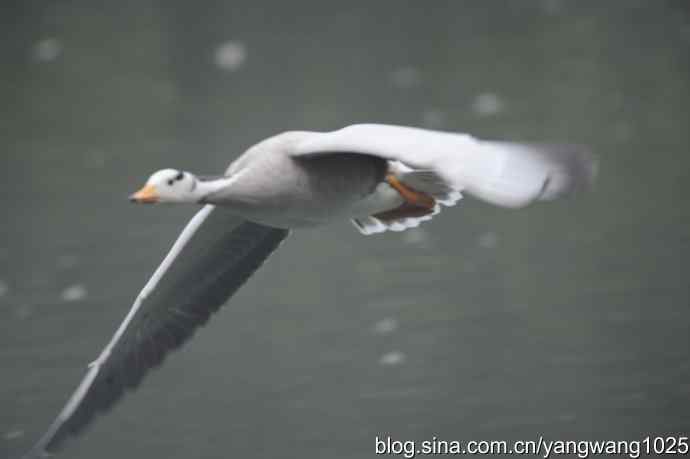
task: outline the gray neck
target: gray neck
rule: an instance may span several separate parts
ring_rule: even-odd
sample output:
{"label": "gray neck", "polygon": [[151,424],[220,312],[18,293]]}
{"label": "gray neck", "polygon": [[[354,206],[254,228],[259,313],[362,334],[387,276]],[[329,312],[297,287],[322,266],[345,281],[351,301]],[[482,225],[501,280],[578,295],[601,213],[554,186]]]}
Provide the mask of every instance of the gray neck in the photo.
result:
{"label": "gray neck", "polygon": [[226,188],[232,183],[233,179],[225,176],[222,176],[217,178],[197,178],[195,189],[193,191],[194,196],[196,201],[204,204],[213,203],[213,195],[218,193],[222,190]]}

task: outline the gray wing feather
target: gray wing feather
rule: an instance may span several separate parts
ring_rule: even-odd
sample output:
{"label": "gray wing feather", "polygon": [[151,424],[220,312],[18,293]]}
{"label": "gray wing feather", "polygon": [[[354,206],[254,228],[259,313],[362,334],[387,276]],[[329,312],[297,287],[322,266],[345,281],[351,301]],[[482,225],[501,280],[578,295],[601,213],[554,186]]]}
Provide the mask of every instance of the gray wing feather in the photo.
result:
{"label": "gray wing feather", "polygon": [[291,146],[290,155],[295,156],[318,155],[344,151],[378,156],[393,161],[399,161],[414,169],[430,171],[443,179],[450,189],[466,192],[489,203],[507,207],[521,207],[536,200],[551,199],[566,193],[589,186],[593,182],[596,171],[596,162],[591,154],[583,147],[568,145],[544,145],[484,141],[465,134],[436,131],[410,127],[376,124],[360,124],[349,126],[333,132],[311,133]]}
{"label": "gray wing feather", "polygon": [[287,230],[268,227],[247,221],[208,204],[192,218],[176,241],[172,248],[138,296],[129,312],[111,340],[95,361],[90,364],[86,375],[46,433],[24,458],[39,457],[58,448],[68,436],[79,432],[90,423],[96,413],[108,411],[126,390],[136,388],[148,370],[160,364],[168,353],[183,344],[251,275],[280,244],[288,234]]}

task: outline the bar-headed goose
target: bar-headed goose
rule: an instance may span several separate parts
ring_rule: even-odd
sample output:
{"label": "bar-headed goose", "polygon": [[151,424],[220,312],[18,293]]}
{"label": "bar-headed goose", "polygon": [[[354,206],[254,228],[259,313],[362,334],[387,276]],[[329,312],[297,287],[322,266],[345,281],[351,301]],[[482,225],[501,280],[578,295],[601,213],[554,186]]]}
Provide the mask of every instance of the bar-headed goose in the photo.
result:
{"label": "bar-headed goose", "polygon": [[68,435],[76,433],[89,423],[96,412],[108,410],[126,390],[135,388],[149,369],[161,363],[168,352],[184,343],[247,279],[282,242],[291,228],[319,224],[338,219],[350,219],[362,234],[406,230],[439,213],[444,206],[453,206],[464,193],[498,206],[518,208],[539,200],[549,200],[592,184],[596,164],[586,150],[568,145],[548,145],[482,141],[468,135],[388,125],[361,124],[326,133],[300,131],[286,132],[260,142],[235,160],[221,177],[205,178],[173,169],[158,170],[130,200],[141,203],[187,203],[204,205],[182,231],[174,245],[138,296],[129,312],[101,354],[90,364],[85,377],[49,429],[29,453],[31,457],[56,449]]}

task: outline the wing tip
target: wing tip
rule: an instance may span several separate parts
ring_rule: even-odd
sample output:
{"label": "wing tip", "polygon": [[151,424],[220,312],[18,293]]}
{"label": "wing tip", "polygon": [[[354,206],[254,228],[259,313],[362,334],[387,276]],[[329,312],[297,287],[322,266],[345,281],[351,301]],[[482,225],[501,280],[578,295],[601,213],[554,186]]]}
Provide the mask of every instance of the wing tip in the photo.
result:
{"label": "wing tip", "polygon": [[544,146],[544,151],[550,156],[555,163],[552,173],[548,175],[541,189],[537,199],[542,200],[549,200],[582,192],[591,190],[596,182],[599,172],[599,161],[590,148],[581,145],[570,144]]}

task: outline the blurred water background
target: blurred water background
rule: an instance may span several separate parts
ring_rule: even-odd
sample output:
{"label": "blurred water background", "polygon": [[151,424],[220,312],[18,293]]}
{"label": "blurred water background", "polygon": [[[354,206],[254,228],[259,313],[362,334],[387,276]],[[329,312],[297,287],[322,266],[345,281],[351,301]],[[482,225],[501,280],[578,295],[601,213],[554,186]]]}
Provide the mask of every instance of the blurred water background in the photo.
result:
{"label": "blurred water background", "polygon": [[601,159],[600,180],[593,193],[520,211],[496,209],[470,199],[415,231],[363,238],[346,222],[297,232],[195,338],[58,457],[107,459],[124,457],[373,458],[375,435],[407,439],[598,439],[636,439],[648,434],[688,433],[690,422],[690,204],[690,9],[686,1],[616,1],[290,2],[226,1],[112,2],[34,1],[4,2],[0,19],[0,96],[3,223],[0,227],[0,457],[14,457],[27,449],[58,412],[194,209],[133,206],[125,199],[153,170],[167,166],[215,174],[252,143],[286,129],[330,130],[355,122],[384,122],[470,132],[485,138],[568,141],[590,145]]}

